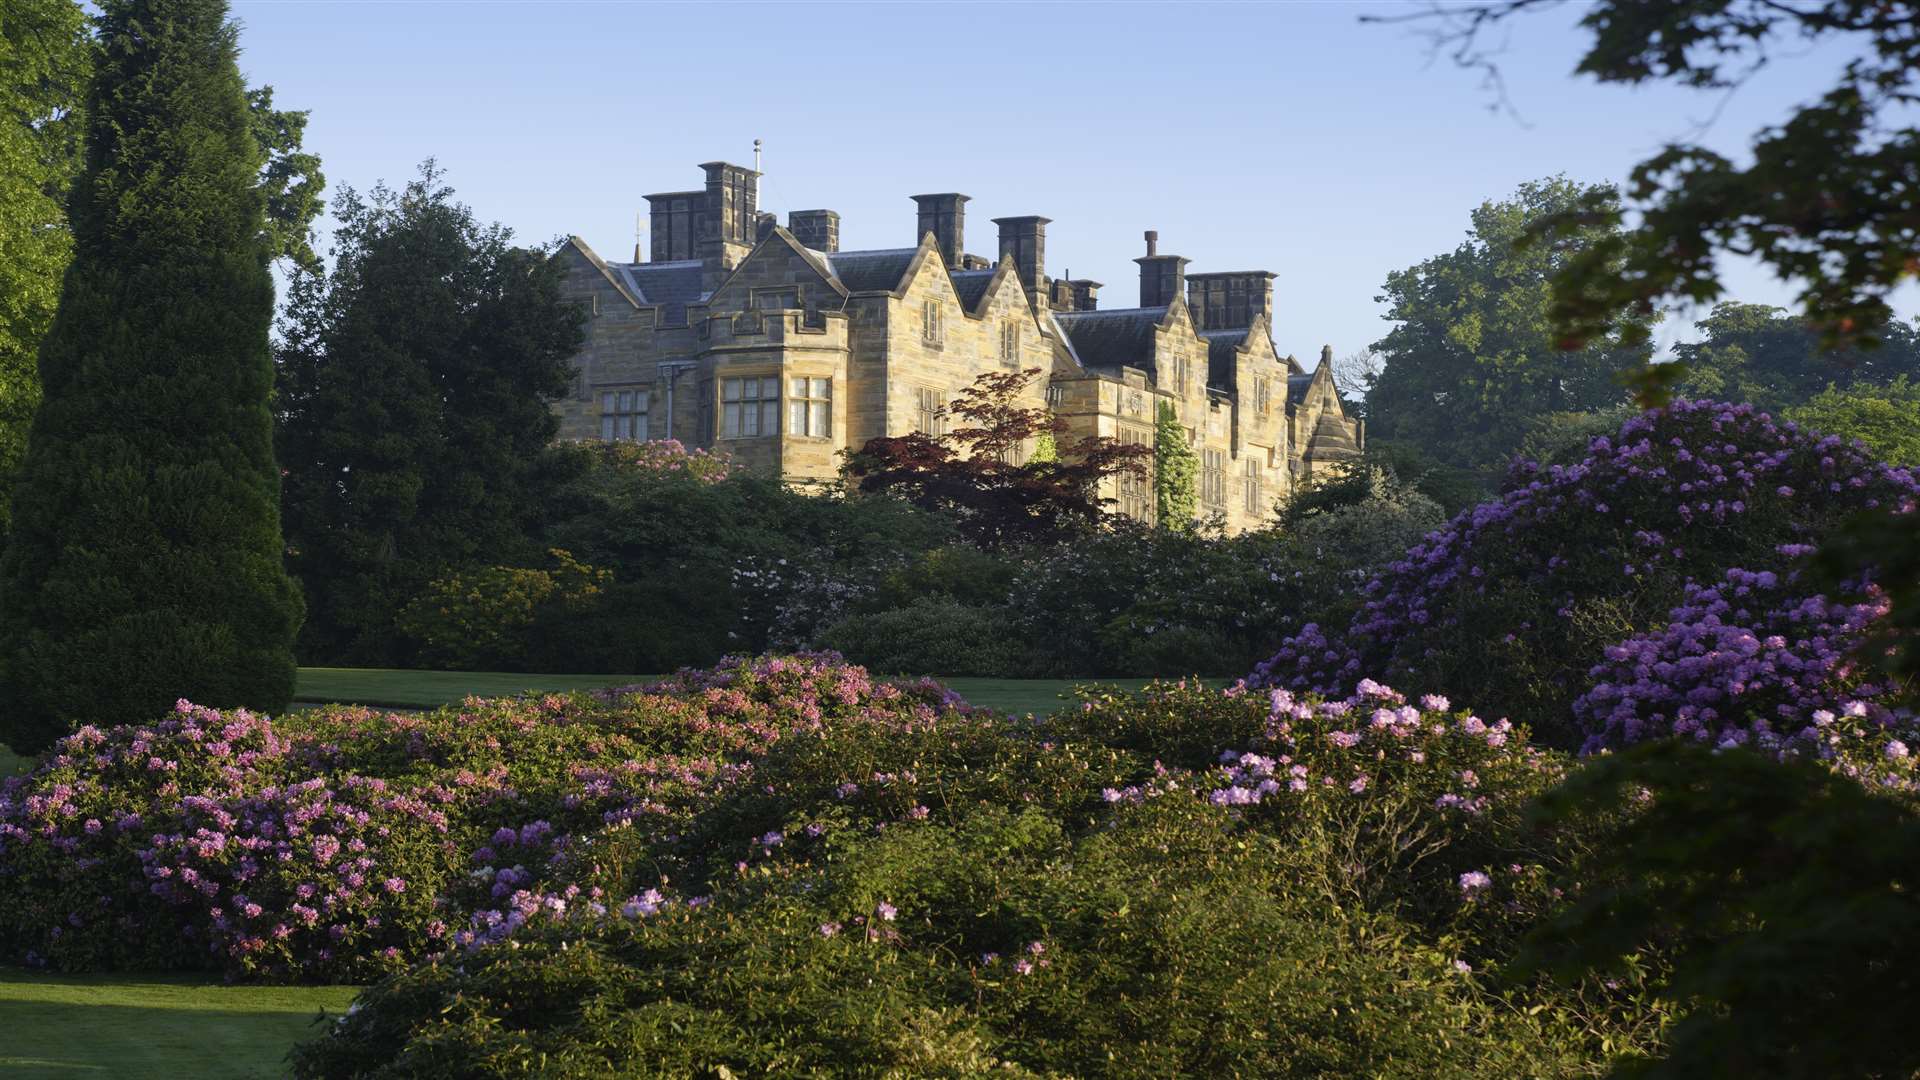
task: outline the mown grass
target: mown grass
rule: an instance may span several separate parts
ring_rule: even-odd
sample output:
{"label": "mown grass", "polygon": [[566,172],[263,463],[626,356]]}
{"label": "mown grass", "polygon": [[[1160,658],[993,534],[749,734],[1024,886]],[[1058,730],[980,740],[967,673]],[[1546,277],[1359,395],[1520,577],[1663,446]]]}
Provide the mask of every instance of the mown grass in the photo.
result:
{"label": "mown grass", "polygon": [[351,986],[290,987],[208,985],[202,977],[43,974],[0,967],[0,1075],[10,1078],[135,1077],[191,1077],[197,1080],[249,1080],[286,1075],[284,1060],[291,1046],[317,1033],[316,1016],[343,1013],[359,989]]}

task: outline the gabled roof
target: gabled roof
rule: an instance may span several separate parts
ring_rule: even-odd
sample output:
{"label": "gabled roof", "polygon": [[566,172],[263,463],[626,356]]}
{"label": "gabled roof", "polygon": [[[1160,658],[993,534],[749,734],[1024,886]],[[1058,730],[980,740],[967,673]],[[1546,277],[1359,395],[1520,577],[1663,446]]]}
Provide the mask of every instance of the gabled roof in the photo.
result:
{"label": "gabled roof", "polygon": [[950,277],[962,307],[969,312],[976,312],[978,306],[988,293],[988,288],[998,270],[997,269],[950,271]]}
{"label": "gabled roof", "polygon": [[1314,375],[1303,373],[1294,373],[1287,376],[1288,391],[1288,399],[1291,404],[1298,404],[1304,402],[1313,381]]}
{"label": "gabled roof", "polygon": [[576,235],[570,235],[567,242],[600,273],[616,291],[620,293],[629,303],[637,307],[643,303],[630,281],[625,280],[586,243],[583,238]]}
{"label": "gabled roof", "polygon": [[658,305],[661,309],[660,325],[676,325],[685,323],[687,306],[704,300],[702,265],[698,259],[677,261],[630,264],[612,264],[615,271],[632,285],[642,304]]}
{"label": "gabled roof", "polygon": [[731,286],[734,278],[756,262],[772,257],[767,254],[770,249],[783,248],[792,255],[796,256],[843,300],[847,294],[846,286],[830,271],[824,255],[804,246],[786,228],[775,225],[750,251],[711,295],[718,296]]}
{"label": "gabled roof", "polygon": [[902,287],[919,247],[827,253],[826,258],[833,273],[849,292],[894,291]]}
{"label": "gabled roof", "polygon": [[1235,384],[1235,354],[1246,345],[1251,328],[1237,328],[1203,331],[1198,335],[1208,344],[1208,385],[1231,391]]}
{"label": "gabled roof", "polygon": [[1084,365],[1092,367],[1130,366],[1149,371],[1153,370],[1155,330],[1167,318],[1168,308],[1162,307],[1099,310],[1084,312],[1056,312],[1054,318],[1070,341],[1073,352]]}

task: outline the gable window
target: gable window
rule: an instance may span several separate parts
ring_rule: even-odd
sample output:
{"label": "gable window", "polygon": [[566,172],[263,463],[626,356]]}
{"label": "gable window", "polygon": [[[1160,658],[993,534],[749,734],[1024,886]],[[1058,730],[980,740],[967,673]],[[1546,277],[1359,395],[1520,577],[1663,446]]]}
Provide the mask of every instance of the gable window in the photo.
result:
{"label": "gable window", "polygon": [[722,378],[721,383],[722,412],[720,438],[737,438],[778,435],[779,380],[775,377],[749,377],[745,378]]}
{"label": "gable window", "polygon": [[943,333],[941,303],[936,299],[923,300],[922,317],[922,332],[923,342],[930,344],[937,344],[941,342]]}
{"label": "gable window", "polygon": [[1185,396],[1190,376],[1188,356],[1183,352],[1177,352],[1172,355],[1171,362],[1171,373],[1176,395]]}
{"label": "gable window", "polygon": [[1203,463],[1201,493],[1202,501],[1209,506],[1223,508],[1226,503],[1226,485],[1224,451],[1216,449],[1205,449],[1202,456]]}
{"label": "gable window", "polygon": [[945,420],[943,404],[940,392],[934,388],[922,387],[917,389],[917,414],[915,431],[929,437],[938,437],[945,433]]}
{"label": "gable window", "polygon": [[1271,380],[1266,377],[1259,377],[1256,383],[1256,401],[1258,413],[1265,415],[1271,409]]}
{"label": "gable window", "polygon": [[790,377],[788,391],[788,435],[824,437],[831,434],[831,380],[826,378]]}
{"label": "gable window", "polygon": [[649,439],[648,428],[649,391],[644,389],[605,390],[601,394],[601,438],[608,442],[624,440],[643,441]]}
{"label": "gable window", "polygon": [[1255,458],[1250,457],[1245,461],[1243,482],[1244,508],[1248,513],[1259,514],[1263,512],[1262,497],[1263,480],[1261,462]]}
{"label": "gable window", "polygon": [[1009,321],[1002,324],[1000,338],[1000,360],[1004,365],[1017,368],[1020,363],[1021,329],[1017,322]]}

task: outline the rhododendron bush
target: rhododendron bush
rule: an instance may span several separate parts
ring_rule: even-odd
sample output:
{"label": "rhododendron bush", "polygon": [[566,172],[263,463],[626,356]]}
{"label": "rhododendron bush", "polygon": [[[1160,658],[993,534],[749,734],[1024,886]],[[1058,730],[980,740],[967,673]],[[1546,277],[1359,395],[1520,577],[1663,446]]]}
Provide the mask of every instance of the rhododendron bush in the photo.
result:
{"label": "rhododendron bush", "polygon": [[747,1075],[845,1066],[900,1075],[959,1075],[1000,1066],[1045,1075],[1324,1071],[1347,1075],[1428,1075],[1490,1067],[1505,1074],[1576,1075],[1596,1058],[1566,993],[1541,983],[1523,991],[1532,1014],[1493,1005],[1479,980],[1511,952],[1518,925],[1537,909],[1553,847],[1523,825],[1521,806],[1559,777],[1566,758],[1528,747],[1522,729],[1370,683],[1345,699],[1167,683],[1129,694],[1093,693],[1039,721],[973,710],[934,683],[884,684],[828,655],[737,660],[640,688],[465,704],[418,716],[335,707],[273,720],[187,705],[149,726],[77,732],[35,771],[0,790],[0,944],[11,959],[70,968],[217,968],[244,979],[390,979],[296,1058],[301,1075],[467,1075],[531,1046],[565,1076],[640,1070]]}
{"label": "rhododendron bush", "polygon": [[1681,401],[1626,422],[1616,437],[1594,439],[1586,458],[1570,466],[1517,465],[1501,497],[1462,513],[1366,585],[1363,607],[1345,629],[1308,625],[1255,670],[1254,684],[1342,692],[1367,674],[1407,687],[1470,699],[1489,715],[1524,717],[1544,739],[1567,747],[1610,745],[1670,730],[1720,739],[1757,715],[1770,730],[1799,732],[1816,710],[1876,696],[1847,655],[1878,608],[1831,604],[1802,575],[1813,546],[1853,512],[1876,508],[1911,514],[1919,488],[1912,471],[1875,463],[1862,448],[1776,422],[1748,406]]}

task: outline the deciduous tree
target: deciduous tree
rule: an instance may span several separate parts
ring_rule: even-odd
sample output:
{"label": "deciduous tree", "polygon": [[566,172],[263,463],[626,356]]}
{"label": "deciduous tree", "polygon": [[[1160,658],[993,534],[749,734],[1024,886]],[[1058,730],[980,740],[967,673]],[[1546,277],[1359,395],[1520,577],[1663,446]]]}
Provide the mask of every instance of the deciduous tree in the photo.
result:
{"label": "deciduous tree", "polygon": [[81,158],[81,108],[91,61],[86,17],[74,0],[11,0],[0,23],[0,472],[0,536],[9,520],[13,474],[24,452],[29,426],[40,399],[37,350],[53,319],[62,276],[72,252],[72,235],[66,227],[65,197]]}
{"label": "deciduous tree", "polygon": [[1389,276],[1380,301],[1391,305],[1387,317],[1398,324],[1372,348],[1383,364],[1366,397],[1370,440],[1418,445],[1444,464],[1481,469],[1495,468],[1516,449],[1529,420],[1544,414],[1588,411],[1618,404],[1626,395],[1615,377],[1647,362],[1651,351],[1643,344],[1649,317],[1623,318],[1577,350],[1564,350],[1551,320],[1554,278],[1584,251],[1619,229],[1617,225],[1599,226],[1551,245],[1526,242],[1541,222],[1594,200],[1607,205],[1612,189],[1557,178],[1523,184],[1510,200],[1484,203],[1473,212],[1469,238],[1456,249]]}
{"label": "deciduous tree", "polygon": [[508,229],[480,225],[430,162],[399,192],[380,186],[365,196],[347,189],[337,200],[333,271],[307,268],[295,274],[277,348],[280,412],[277,441],[286,479],[288,562],[310,597],[311,615],[301,646],[306,659],[367,663],[395,663],[394,614],[446,568],[515,563],[540,551],[533,537],[549,444],[558,428],[548,402],[567,390],[582,332],[579,311],[560,295],[560,268],[542,252],[513,246]]}

